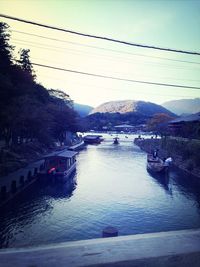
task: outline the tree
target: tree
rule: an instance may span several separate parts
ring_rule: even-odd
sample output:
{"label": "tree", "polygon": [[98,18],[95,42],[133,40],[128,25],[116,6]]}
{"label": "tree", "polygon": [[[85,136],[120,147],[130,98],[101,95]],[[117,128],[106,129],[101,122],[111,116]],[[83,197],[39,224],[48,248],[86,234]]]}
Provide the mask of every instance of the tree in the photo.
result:
{"label": "tree", "polygon": [[151,131],[157,132],[161,134],[165,134],[168,133],[168,122],[174,118],[168,115],[169,114],[161,113],[157,113],[149,120],[148,120],[147,124],[147,128],[150,132]]}
{"label": "tree", "polygon": [[69,95],[62,91],[57,89],[58,90],[54,89],[50,89],[49,91],[48,89],[49,95],[50,93],[51,99],[52,101],[60,106],[66,106],[66,105],[71,108],[73,108],[73,102],[70,97]]}
{"label": "tree", "polygon": [[18,145],[23,142],[28,142],[32,140],[39,141],[41,144],[50,145],[56,140],[63,141],[66,131],[71,131],[73,132],[78,130],[78,118],[76,113],[73,109],[73,102],[67,94],[59,90],[53,90],[48,91],[45,87],[35,82],[35,76],[29,54],[31,50],[25,49],[20,49],[20,59],[17,64],[14,61],[12,55],[13,47],[9,45],[9,41],[10,35],[8,31],[9,26],[4,23],[0,23],[0,138],[4,140],[6,145],[12,149],[14,145]]}
{"label": "tree", "polygon": [[0,65],[1,73],[6,74],[8,70],[12,64],[13,58],[12,54],[14,47],[10,45],[9,46],[10,35],[8,31],[9,27],[8,24],[1,22],[0,23]]}
{"label": "tree", "polygon": [[66,105],[63,105],[61,99],[60,102],[57,98],[56,102],[49,103],[48,108],[48,112],[52,118],[51,132],[55,140],[57,140],[61,143],[63,143],[65,136],[67,131],[75,132],[79,130],[78,117],[77,119],[78,114],[71,108]]}
{"label": "tree", "polygon": [[32,64],[30,60],[30,54],[29,56],[30,50],[28,49],[22,49],[18,52],[20,53],[20,58],[19,62],[22,69],[27,77],[28,78],[32,81],[35,80],[36,77],[34,72]]}

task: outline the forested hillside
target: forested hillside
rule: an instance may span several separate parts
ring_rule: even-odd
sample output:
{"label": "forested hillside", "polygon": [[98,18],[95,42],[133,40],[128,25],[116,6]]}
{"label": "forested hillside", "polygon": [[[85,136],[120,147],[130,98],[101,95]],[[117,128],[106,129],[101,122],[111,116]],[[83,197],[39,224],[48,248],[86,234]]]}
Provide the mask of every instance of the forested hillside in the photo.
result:
{"label": "forested hillside", "polygon": [[142,101],[128,100],[123,100],[119,101],[112,101],[104,103],[94,109],[90,112],[90,114],[101,113],[118,113],[116,112],[123,114],[133,112],[139,113],[145,116],[151,116],[157,113],[164,113],[172,116],[176,115],[170,111],[160,105],[158,105],[154,103]]}
{"label": "forested hillside", "polygon": [[21,49],[19,52],[20,56],[18,61],[14,56],[14,47],[9,44],[10,37],[9,28],[7,24],[1,22],[0,25],[0,139],[5,141],[6,147],[11,147],[18,144],[36,141],[46,145],[51,145],[53,141],[58,141],[62,142],[66,131],[77,131],[79,127],[77,114],[72,107],[72,101],[68,95],[59,90],[48,90],[36,81],[36,77],[29,56],[30,51],[26,49]]}
{"label": "forested hillside", "polygon": [[130,124],[134,126],[141,124],[145,124],[152,118],[156,115],[159,117],[163,118],[163,116],[167,116],[168,120],[176,117],[176,115],[159,105],[149,102],[142,101],[126,100],[121,101],[113,101],[105,103],[92,110],[89,116],[86,117],[85,121],[89,128],[92,129],[102,130],[103,127],[107,127],[109,129],[113,129],[114,126],[122,124]]}

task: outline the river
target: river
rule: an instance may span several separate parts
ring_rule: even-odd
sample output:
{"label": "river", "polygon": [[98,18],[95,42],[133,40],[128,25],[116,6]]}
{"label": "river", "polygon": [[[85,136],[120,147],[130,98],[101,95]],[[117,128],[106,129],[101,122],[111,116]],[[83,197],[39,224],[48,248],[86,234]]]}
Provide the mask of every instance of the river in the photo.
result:
{"label": "river", "polygon": [[43,185],[36,183],[29,189],[0,211],[0,247],[20,247],[94,238],[101,237],[102,229],[109,225],[117,228],[120,235],[124,235],[195,228],[200,227],[200,185],[198,181],[176,169],[172,169],[168,176],[153,177],[146,171],[146,153],[132,143],[134,136],[128,135],[128,139],[125,135],[120,135],[120,145],[113,145],[113,136],[105,135],[105,141],[98,145],[89,145],[77,154],[77,167],[75,175],[65,184]]}

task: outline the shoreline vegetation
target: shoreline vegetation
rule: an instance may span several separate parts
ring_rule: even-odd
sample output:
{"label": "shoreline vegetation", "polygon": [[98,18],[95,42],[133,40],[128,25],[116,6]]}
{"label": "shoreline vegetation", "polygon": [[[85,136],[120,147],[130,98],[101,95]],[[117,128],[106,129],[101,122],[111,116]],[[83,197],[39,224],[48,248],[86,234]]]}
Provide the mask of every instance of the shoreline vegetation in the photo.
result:
{"label": "shoreline vegetation", "polygon": [[53,144],[48,146],[37,141],[34,141],[17,145],[16,145],[11,148],[1,148],[0,153],[0,177],[3,177],[9,175],[9,174],[27,166],[27,165],[39,160],[50,153],[59,151],[65,149],[66,149],[72,146],[77,145],[82,142],[82,139],[80,138],[76,135],[74,138],[69,140],[68,142],[58,146],[59,145]]}
{"label": "shoreline vegetation", "polygon": [[[119,111],[121,104],[127,113],[122,114],[118,112],[114,113],[98,113],[92,114],[86,118],[81,118],[75,110],[73,102],[68,94],[59,89],[47,89],[38,82],[30,58],[30,50],[22,48],[18,53],[18,60],[14,51],[14,47],[9,43],[10,39],[10,30],[8,24],[0,22],[0,128],[0,176],[4,176],[19,169],[53,151],[66,146],[75,144],[78,138],[75,133],[80,132],[84,132],[90,129],[108,129],[123,123],[131,123],[136,128],[142,129],[147,126],[147,130],[161,134],[166,132],[168,122],[173,119],[172,114],[156,113],[157,112],[167,112],[167,110],[155,104],[142,101],[118,101],[117,106],[113,106],[113,102],[110,102],[109,107]],[[151,142],[153,147],[158,148],[163,157],[170,156],[174,158],[174,164],[192,174],[196,176],[200,177],[200,141],[196,140],[190,140],[177,137],[168,137],[159,139],[137,141],[141,148],[148,151]],[[186,136],[194,136],[192,132],[199,133],[199,125],[188,124],[182,130]],[[134,112],[128,112],[133,110],[133,102],[135,106]],[[128,109],[131,105],[132,109]]]}
{"label": "shoreline vegetation", "polygon": [[38,82],[30,58],[30,50],[22,48],[17,54],[14,46],[10,45],[10,30],[8,24],[0,22],[0,176],[7,174],[25,166],[32,161],[37,159],[56,148],[55,144],[59,143],[61,147],[66,141],[67,138],[73,140],[72,136],[77,132],[82,131],[82,127],[81,118],[75,110],[73,102],[68,94],[59,89],[47,89]]}
{"label": "shoreline vegetation", "polygon": [[148,153],[149,153],[154,149],[158,149],[158,153],[159,157],[163,158],[172,157],[173,159],[173,164],[177,167],[186,172],[198,178],[200,178],[200,140],[193,139],[189,139],[178,137],[173,137],[167,136],[169,137],[155,138],[144,139],[142,138],[136,138],[134,142],[137,145],[143,150]]}

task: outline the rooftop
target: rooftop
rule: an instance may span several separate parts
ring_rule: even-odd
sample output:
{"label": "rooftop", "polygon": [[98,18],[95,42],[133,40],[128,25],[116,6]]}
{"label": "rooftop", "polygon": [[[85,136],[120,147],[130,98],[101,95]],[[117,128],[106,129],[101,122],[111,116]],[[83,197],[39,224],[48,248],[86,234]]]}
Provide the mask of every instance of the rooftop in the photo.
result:
{"label": "rooftop", "polygon": [[113,126],[116,128],[134,128],[134,126],[126,124],[122,124],[122,125]]}
{"label": "rooftop", "polygon": [[64,151],[60,153],[58,154],[60,155],[56,154],[44,157],[44,159],[51,158],[71,158],[77,154],[78,153],[73,151],[67,150]]}
{"label": "rooftop", "polygon": [[96,139],[102,137],[102,135],[88,135],[84,136],[84,139]]}

